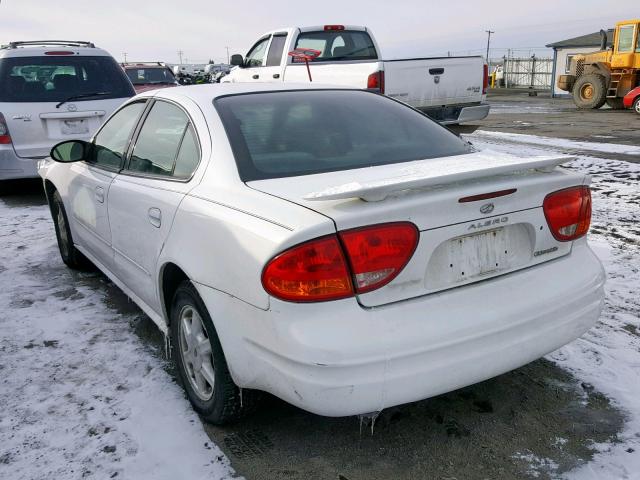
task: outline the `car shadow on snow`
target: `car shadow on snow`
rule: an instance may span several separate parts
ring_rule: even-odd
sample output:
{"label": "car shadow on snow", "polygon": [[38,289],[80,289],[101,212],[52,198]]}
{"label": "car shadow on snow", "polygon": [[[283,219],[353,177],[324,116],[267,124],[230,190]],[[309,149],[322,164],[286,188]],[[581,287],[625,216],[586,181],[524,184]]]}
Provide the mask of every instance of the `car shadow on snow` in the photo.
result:
{"label": "car shadow on snow", "polygon": [[[208,435],[228,456],[237,472],[249,479],[328,479],[353,480],[435,478],[552,478],[586,462],[593,456],[595,443],[615,441],[624,424],[624,413],[614,407],[605,396],[546,359],[541,359],[516,370],[487,381],[430,399],[384,410],[375,420],[355,417],[331,418],[312,415],[267,394],[256,413],[236,424],[222,427],[202,424]],[[152,355],[165,360],[165,370],[178,382],[172,363],[166,360],[164,337],[157,327],[130,299],[102,274],[83,275],[83,281],[105,290],[105,304],[112,309],[128,317],[133,330]]]}

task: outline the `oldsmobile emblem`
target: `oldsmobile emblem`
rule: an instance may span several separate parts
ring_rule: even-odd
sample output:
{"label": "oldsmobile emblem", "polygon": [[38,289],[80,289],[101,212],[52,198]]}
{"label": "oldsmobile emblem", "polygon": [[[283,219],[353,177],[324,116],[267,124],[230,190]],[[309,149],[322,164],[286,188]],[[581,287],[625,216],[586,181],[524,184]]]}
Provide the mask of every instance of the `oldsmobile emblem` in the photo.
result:
{"label": "oldsmobile emblem", "polygon": [[492,213],[495,207],[493,203],[489,203],[482,205],[480,208],[480,212],[483,214],[487,214]]}
{"label": "oldsmobile emblem", "polygon": [[75,104],[71,103],[70,103],[66,105],[66,109],[70,112],[74,112],[77,111],[77,106]]}

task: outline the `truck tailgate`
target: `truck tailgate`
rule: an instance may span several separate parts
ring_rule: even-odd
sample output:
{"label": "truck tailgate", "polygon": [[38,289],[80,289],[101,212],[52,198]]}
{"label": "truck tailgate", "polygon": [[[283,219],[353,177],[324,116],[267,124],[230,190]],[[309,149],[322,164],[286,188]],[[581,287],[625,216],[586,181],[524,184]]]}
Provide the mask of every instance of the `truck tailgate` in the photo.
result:
{"label": "truck tailgate", "polygon": [[483,84],[484,60],[480,57],[446,57],[442,58],[407,59],[403,60],[389,60],[383,62],[385,77],[385,94],[417,108],[422,107],[431,107],[458,104],[480,103],[483,98]]}

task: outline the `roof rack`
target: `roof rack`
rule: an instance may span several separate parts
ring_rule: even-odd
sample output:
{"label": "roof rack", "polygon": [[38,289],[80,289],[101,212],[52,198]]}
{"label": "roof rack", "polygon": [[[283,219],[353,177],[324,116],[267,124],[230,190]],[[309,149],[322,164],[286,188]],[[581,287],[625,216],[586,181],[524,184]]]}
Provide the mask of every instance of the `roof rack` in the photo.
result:
{"label": "roof rack", "polygon": [[55,40],[40,40],[36,41],[21,41],[11,42],[4,48],[14,49],[19,47],[30,46],[64,46],[77,47],[96,48],[94,43],[85,41],[77,41]]}
{"label": "roof rack", "polygon": [[130,61],[126,62],[122,62],[121,65],[122,67],[133,66],[166,66],[166,62],[154,61]]}

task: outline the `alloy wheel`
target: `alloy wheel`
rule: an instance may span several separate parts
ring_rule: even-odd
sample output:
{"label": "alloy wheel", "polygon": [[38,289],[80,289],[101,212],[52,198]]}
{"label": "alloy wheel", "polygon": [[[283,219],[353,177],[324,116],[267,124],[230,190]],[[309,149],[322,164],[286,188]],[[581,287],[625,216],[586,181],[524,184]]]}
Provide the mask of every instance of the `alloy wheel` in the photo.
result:
{"label": "alloy wheel", "polygon": [[179,349],[187,378],[196,395],[203,401],[207,401],[213,396],[215,379],[214,364],[211,344],[205,327],[201,317],[193,306],[187,305],[182,308],[179,317]]}

